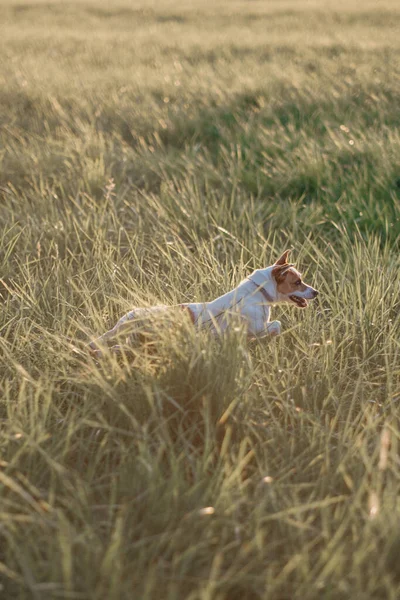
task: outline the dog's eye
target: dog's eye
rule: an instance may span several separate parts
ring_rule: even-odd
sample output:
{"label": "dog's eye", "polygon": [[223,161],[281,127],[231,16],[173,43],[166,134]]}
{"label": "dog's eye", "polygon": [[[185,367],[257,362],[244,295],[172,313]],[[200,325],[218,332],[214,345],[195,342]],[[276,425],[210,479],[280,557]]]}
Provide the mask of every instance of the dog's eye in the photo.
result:
{"label": "dog's eye", "polygon": [[295,284],[297,286],[301,285],[301,283],[302,283],[300,279],[296,281]]}

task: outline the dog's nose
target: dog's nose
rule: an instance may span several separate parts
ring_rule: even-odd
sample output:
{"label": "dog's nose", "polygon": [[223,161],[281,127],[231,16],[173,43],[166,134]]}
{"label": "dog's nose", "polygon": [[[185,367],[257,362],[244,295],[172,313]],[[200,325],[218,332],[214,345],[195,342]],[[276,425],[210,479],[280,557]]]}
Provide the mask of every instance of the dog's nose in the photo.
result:
{"label": "dog's nose", "polygon": [[313,292],[313,297],[316,298],[319,294],[319,292],[318,291],[314,289]]}

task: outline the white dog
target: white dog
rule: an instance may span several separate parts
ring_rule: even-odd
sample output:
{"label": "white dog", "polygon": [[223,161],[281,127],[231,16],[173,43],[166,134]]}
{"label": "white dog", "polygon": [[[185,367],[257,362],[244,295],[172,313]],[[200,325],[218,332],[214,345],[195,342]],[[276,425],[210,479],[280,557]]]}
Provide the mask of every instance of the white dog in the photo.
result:
{"label": "white dog", "polygon": [[[266,335],[280,335],[281,325],[279,321],[270,321],[271,306],[277,303],[291,303],[303,309],[308,305],[307,300],[315,299],[319,292],[303,282],[300,273],[287,260],[290,250],[286,250],[272,266],[256,270],[239,284],[236,288],[212,301],[203,303],[188,303],[171,306],[160,305],[148,308],[136,308],[124,315],[113,328],[88,345],[98,357],[102,355],[101,346],[106,346],[123,337],[127,343],[140,339],[144,332],[155,331],[162,321],[170,326],[183,314],[187,315],[198,330],[206,328],[215,334],[223,333],[237,318],[245,327],[249,338],[262,337]],[[113,345],[112,351],[120,351],[121,346]]]}

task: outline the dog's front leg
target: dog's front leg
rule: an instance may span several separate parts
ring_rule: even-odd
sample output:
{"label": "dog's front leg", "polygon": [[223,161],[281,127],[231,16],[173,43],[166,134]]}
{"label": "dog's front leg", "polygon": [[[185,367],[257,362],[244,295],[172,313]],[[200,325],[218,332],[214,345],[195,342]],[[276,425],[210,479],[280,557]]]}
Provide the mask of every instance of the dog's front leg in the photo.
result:
{"label": "dog's front leg", "polygon": [[254,318],[249,322],[248,331],[250,338],[263,338],[267,336],[272,336],[274,337],[279,335],[281,331],[281,325],[280,321],[273,321],[271,322],[265,319],[264,314],[263,316],[264,318]]}
{"label": "dog's front leg", "polygon": [[266,330],[268,335],[270,335],[274,337],[280,335],[281,331],[281,325],[280,321],[279,322],[278,320],[267,323]]}

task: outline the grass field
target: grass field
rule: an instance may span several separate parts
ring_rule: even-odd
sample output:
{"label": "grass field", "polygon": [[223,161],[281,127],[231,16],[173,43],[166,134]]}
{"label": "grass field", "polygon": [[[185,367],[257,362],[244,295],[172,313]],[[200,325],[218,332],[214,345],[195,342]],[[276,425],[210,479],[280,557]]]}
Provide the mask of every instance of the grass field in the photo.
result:
{"label": "grass field", "polygon": [[[400,595],[400,256],[400,7],[398,1],[200,0],[38,2],[2,0],[0,7],[0,420],[0,597],[9,599],[144,600],[397,600]],[[252,270],[269,264],[289,246],[301,271],[322,294],[306,311],[275,307],[273,314],[284,326],[281,338],[247,344],[238,331],[219,341],[185,328],[160,333],[157,356],[136,348],[134,361],[107,356],[100,366],[81,349],[90,337],[104,332],[131,306],[210,299],[232,288]]]}

